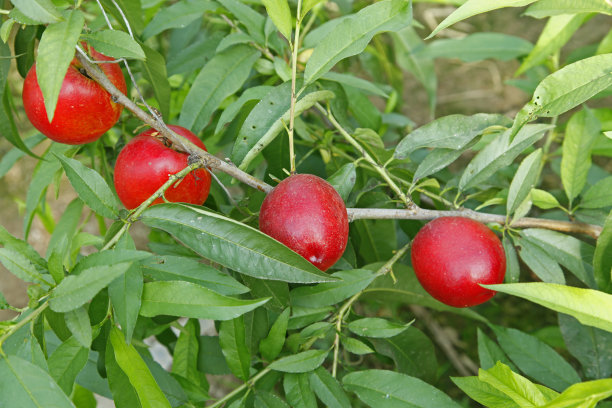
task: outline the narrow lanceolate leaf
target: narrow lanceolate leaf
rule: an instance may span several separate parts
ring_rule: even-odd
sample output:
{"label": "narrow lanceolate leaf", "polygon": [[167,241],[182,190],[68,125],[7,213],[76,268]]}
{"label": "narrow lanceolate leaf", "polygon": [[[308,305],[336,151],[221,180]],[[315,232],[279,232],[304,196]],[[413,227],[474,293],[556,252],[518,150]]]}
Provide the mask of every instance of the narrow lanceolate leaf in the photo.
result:
{"label": "narrow lanceolate leaf", "polygon": [[472,399],[486,407],[521,408],[508,396],[487,383],[480,380],[475,376],[470,376],[468,377],[451,377],[451,380],[466,394]]}
{"label": "narrow lanceolate leaf", "polygon": [[50,24],[58,22],[62,20],[62,16],[56,8],[51,0],[11,0],[11,3],[22,13],[27,17],[37,22]]}
{"label": "narrow lanceolate leaf", "polygon": [[555,284],[534,282],[536,283],[524,283],[493,285],[485,285],[490,289],[520,297],[549,308],[553,310],[573,316],[584,324],[612,332],[612,317],[608,312],[612,306],[612,295],[590,289],[585,289]]}
{"label": "narrow lanceolate leaf", "polygon": [[311,386],[318,398],[323,402],[326,407],[333,408],[351,408],[351,404],[345,392],[336,379],[323,367],[320,367],[311,373],[309,378]]}
{"label": "narrow lanceolate leaf", "polygon": [[254,407],[257,408],[290,408],[288,404],[281,399],[281,398],[270,392],[262,391],[256,391]]}
{"label": "narrow lanceolate leaf", "polygon": [[552,348],[535,337],[527,334],[515,329],[506,329],[499,327],[495,327],[494,330],[500,345],[505,352],[521,371],[538,382],[556,390],[561,391],[566,388],[575,383],[580,382],[580,378],[574,368],[567,362]]}
{"label": "narrow lanceolate leaf", "polygon": [[113,327],[110,333],[109,339],[112,346],[116,362],[128,378],[135,390],[139,398],[142,408],[170,408],[171,406],[146,364],[133,346],[126,343],[123,335],[118,329]]}
{"label": "narrow lanceolate leaf", "polygon": [[[281,116],[270,115],[270,104],[267,96],[253,109],[245,121],[238,136],[236,144],[232,153],[234,155],[235,161],[240,163],[239,168],[245,170],[260,152],[274,140],[285,127],[286,123],[290,120],[290,112],[289,108],[282,112]],[[296,103],[294,109],[295,115],[299,115],[320,101],[332,99],[335,95],[330,91],[322,90],[304,94]],[[273,122],[269,127],[261,126],[261,114],[263,109],[266,109],[267,121]],[[254,127],[252,121],[258,121],[258,126]],[[244,158],[241,155],[245,150]],[[279,110],[275,108],[275,113]]]}
{"label": "narrow lanceolate leaf", "polygon": [[497,0],[493,2],[488,0],[469,0],[460,7],[438,25],[427,38],[427,39],[432,37],[442,30],[458,22],[473,16],[497,9],[508,7],[522,7],[530,4],[538,0]]}
{"label": "narrow lanceolate leaf", "polygon": [[269,365],[269,368],[278,371],[290,373],[303,373],[312,371],[319,367],[323,363],[329,352],[329,350],[309,350],[285,357],[278,360]]}
{"label": "narrow lanceolate leaf", "polygon": [[556,398],[544,405],[539,408],[583,408],[595,407],[598,402],[612,396],[612,379],[602,379],[600,380],[590,381],[572,385]]}
{"label": "narrow lanceolate leaf", "polygon": [[70,395],[76,378],[79,373],[87,363],[89,353],[87,348],[83,347],[73,336],[59,346],[51,355],[48,360],[49,370],[52,377],[67,395]]}
{"label": "narrow lanceolate leaf", "polygon": [[251,355],[246,343],[245,324],[242,316],[232,320],[224,321],[219,325],[219,340],[222,351],[228,366],[234,375],[246,382],[250,376]]}
{"label": "narrow lanceolate leaf", "polygon": [[145,60],[141,62],[143,76],[148,80],[152,87],[163,117],[168,117],[170,114],[170,108],[171,88],[168,80],[168,76],[166,68],[166,62],[164,56],[152,48],[142,44],[142,48],[145,54]]}
{"label": "narrow lanceolate leaf", "polygon": [[90,319],[86,309],[82,307],[80,307],[65,314],[64,316],[67,327],[73,335],[73,337],[79,344],[88,349],[91,347],[92,337],[92,331]]}
{"label": "narrow lanceolate leaf", "polygon": [[580,207],[585,208],[603,208],[612,206],[612,176],[608,176],[600,180],[588,189],[584,194],[580,202]]}
{"label": "narrow lanceolate leaf", "polygon": [[218,6],[214,1],[208,0],[185,0],[173,4],[168,7],[161,8],[145,28],[142,35],[145,40],[166,30],[172,28],[181,28],[185,27],[194,21],[202,17],[204,12],[216,9]]}
{"label": "narrow lanceolate leaf", "polygon": [[346,18],[334,28],[332,32],[317,45],[306,65],[304,76],[305,85],[311,83],[330,70],[336,63],[345,58],[358,54],[364,50],[374,35],[388,31],[397,31],[411,24],[412,16],[411,4],[405,0],[384,0],[364,8],[354,15]]}
{"label": "narrow lanceolate leaf", "polygon": [[503,115],[482,113],[469,116],[456,114],[439,118],[415,130],[406,136],[398,145],[395,150],[394,156],[399,159],[404,159],[415,150],[426,147],[435,148],[447,148],[457,150],[463,148],[486,129],[492,126],[511,126],[511,121]]}
{"label": "narrow lanceolate leaf", "polygon": [[565,284],[565,279],[563,271],[556,260],[550,256],[547,252],[542,249],[528,240],[520,238],[522,239],[517,239],[517,244],[520,248],[520,257],[527,266],[544,282],[550,283]]}
{"label": "narrow lanceolate leaf", "polygon": [[318,408],[315,395],[310,385],[310,382],[307,373],[299,373],[295,374],[291,373],[286,373],[283,378],[283,387],[287,401],[292,407],[299,408]]}
{"label": "narrow lanceolate leaf", "polygon": [[179,204],[159,204],[148,209],[143,213],[142,220],[147,225],[165,230],[204,257],[241,273],[258,278],[297,283],[311,283],[335,280],[323,273],[302,257],[275,240],[255,229],[221,215],[202,209]]}
{"label": "narrow lanceolate leaf", "polygon": [[4,266],[8,270],[14,275],[25,282],[29,282],[50,285],[52,284],[52,279],[48,274],[46,278],[42,273],[40,273],[37,269],[30,261],[30,260],[20,253],[10,248],[5,247],[0,249],[0,261]]}
{"label": "narrow lanceolate leaf", "polygon": [[441,391],[419,379],[403,374],[385,370],[365,370],[347,374],[342,380],[345,389],[355,392],[360,399],[370,406],[379,408],[411,407],[418,408],[457,408],[461,406]]}
{"label": "narrow lanceolate leaf", "polygon": [[140,310],[142,293],[143,293],[143,275],[140,264],[133,264],[124,274],[120,276],[111,283],[108,291],[115,313],[115,317],[125,333],[126,341],[131,342],[132,336]]}
{"label": "narrow lanceolate leaf", "polygon": [[594,276],[599,290],[610,293],[612,292],[612,286],[611,282],[612,276],[612,257],[610,257],[610,253],[612,253],[612,210],[608,215],[605,222],[604,227],[598,239],[593,259]]}
{"label": "narrow lanceolate leaf", "polygon": [[39,253],[31,246],[26,241],[16,238],[12,235],[0,224],[0,244],[3,245],[5,249],[10,249],[14,252],[18,252],[29,260],[35,266],[38,271],[43,271],[47,269],[47,261],[41,257]]}
{"label": "narrow lanceolate leaf", "polygon": [[198,371],[197,366],[199,348],[199,344],[200,326],[196,319],[189,319],[182,328],[175,346],[173,356],[172,373],[179,375],[189,380],[194,384],[200,385],[202,377]]}
{"label": "narrow lanceolate leaf", "polygon": [[279,31],[286,39],[291,40],[292,24],[290,8],[287,0],[262,0],[268,14]]}
{"label": "narrow lanceolate leaf", "polygon": [[270,299],[243,300],[224,296],[204,287],[189,282],[177,281],[167,282],[149,282],[144,285],[140,315],[150,317],[161,315],[167,315],[216,320],[230,320],[258,307],[265,303]]}
{"label": "narrow lanceolate leaf", "polygon": [[291,291],[291,305],[301,307],[319,307],[332,305],[336,304],[362,290],[368,286],[376,276],[372,271],[361,269],[337,272],[330,276],[340,279],[340,281],[328,283],[322,283],[315,286],[305,286],[299,287]]}
{"label": "narrow lanceolate leaf", "polygon": [[527,148],[543,137],[545,131],[551,128],[551,125],[538,124],[524,127],[516,136],[513,141],[511,138],[511,131],[509,130],[500,135],[477,154],[467,166],[459,182],[459,189],[464,190],[477,185],[485,181],[498,170],[511,164],[518,155]]}
{"label": "narrow lanceolate leaf", "polygon": [[226,126],[230,124],[235,117],[240,113],[240,111],[245,104],[250,101],[262,99],[275,87],[264,85],[249,88],[244,91],[238,99],[224,109],[217,123],[214,134],[218,134]]}
{"label": "narrow lanceolate leaf", "polygon": [[465,37],[456,39],[443,39],[434,41],[420,52],[430,58],[457,58],[467,62],[473,62],[488,59],[496,59],[504,61],[508,61],[529,53],[533,47],[530,42],[519,37],[498,33],[481,32],[469,35]]}
{"label": "narrow lanceolate leaf", "polygon": [[37,80],[42,92],[49,121],[52,121],[60,91],[65,76],[71,61],[74,56],[76,46],[82,29],[84,24],[84,17],[81,11],[77,10],[73,10],[68,12],[64,21],[49,25],[44,32],[39,43],[36,67]]}
{"label": "narrow lanceolate leaf", "polygon": [[91,299],[102,289],[109,285],[115,279],[122,275],[132,264],[128,262],[109,266],[97,266],[86,269],[80,275],[76,276],[72,275],[67,277],[51,292],[50,301],[50,308],[56,312],[67,312],[76,309]]}
{"label": "narrow lanceolate leaf", "polygon": [[115,196],[102,176],[94,170],[87,167],[78,161],[58,154],[57,157],[61,163],[67,176],[73,187],[81,199],[92,209],[97,213],[107,218],[115,218],[117,215],[118,202]]}
{"label": "narrow lanceolate leaf", "polygon": [[273,361],[280,353],[284,345],[290,314],[290,310],[288,307],[280,314],[272,326],[266,338],[260,341],[259,350],[263,358],[269,361]]}
{"label": "narrow lanceolate leaf", "polygon": [[599,135],[601,128],[600,122],[594,115],[592,111],[587,108],[575,114],[571,117],[567,124],[563,145],[563,152],[561,164],[561,179],[568,198],[571,203],[582,191],[587,181],[587,175],[591,165],[591,149],[596,139]]}
{"label": "narrow lanceolate leaf", "polygon": [[512,369],[515,370],[515,366],[510,361],[501,348],[492,340],[479,329],[477,329],[477,333],[478,353],[480,365],[482,369],[486,370],[492,367],[499,361],[507,365]]}
{"label": "narrow lanceolate leaf", "polygon": [[581,104],[598,93],[612,86],[612,54],[603,54],[583,59],[566,66],[544,78],[537,87],[531,101],[525,105],[517,115],[513,127],[513,135],[526,123],[540,117],[552,117],[560,115]]}
{"label": "narrow lanceolate leaf", "polygon": [[487,370],[479,369],[479,380],[488,384],[509,397],[521,407],[531,407],[540,406],[547,402],[546,396],[542,393],[538,387],[526,378],[514,372],[507,366],[501,362],[497,362],[495,366]]}
{"label": "narrow lanceolate leaf", "polygon": [[141,47],[128,33],[117,30],[103,30],[94,33],[83,35],[82,37],[99,52],[107,56],[115,58],[145,59],[145,54]]}
{"label": "narrow lanceolate leaf", "polygon": [[48,373],[38,366],[31,363],[16,356],[8,356],[0,359],[0,393],[0,406],[26,408],[56,407],[59,408],[76,408],[59,386]]}
{"label": "narrow lanceolate leaf", "polygon": [[541,33],[535,46],[518,69],[515,75],[519,75],[540,64],[552,55],[561,49],[579,28],[593,16],[586,14],[563,14],[549,19]]}
{"label": "narrow lanceolate leaf", "polygon": [[351,332],[361,336],[375,338],[386,338],[396,336],[408,328],[410,324],[405,325],[396,323],[380,318],[362,318],[349,323],[348,327]]}
{"label": "narrow lanceolate leaf", "polygon": [[518,169],[512,181],[509,189],[506,210],[508,214],[512,214],[529,194],[538,181],[542,164],[542,149],[537,149],[524,159]]}
{"label": "narrow lanceolate leaf", "polygon": [[240,44],[226,50],[212,58],[199,73],[184,101],[180,117],[180,125],[188,128],[197,133],[201,131],[209,122],[212,114],[219,106],[224,99],[238,90],[246,80],[254,63],[260,55],[258,51],[247,45]]}
{"label": "narrow lanceolate leaf", "polygon": [[122,263],[131,262],[138,262],[153,256],[150,252],[127,249],[122,249],[116,248],[112,249],[93,253],[85,257],[81,258],[71,271],[71,274],[78,275],[85,270],[95,266],[110,266]]}
{"label": "narrow lanceolate leaf", "polygon": [[565,14],[592,13],[600,13],[610,15],[612,15],[612,5],[605,1],[597,0],[539,0],[538,2],[532,5],[526,10],[524,14],[536,18],[543,18],[556,15]]}
{"label": "narrow lanceolate leaf", "polygon": [[344,165],[328,178],[327,180],[334,188],[339,194],[346,203],[350,194],[355,184],[357,176],[355,163],[348,163]]}

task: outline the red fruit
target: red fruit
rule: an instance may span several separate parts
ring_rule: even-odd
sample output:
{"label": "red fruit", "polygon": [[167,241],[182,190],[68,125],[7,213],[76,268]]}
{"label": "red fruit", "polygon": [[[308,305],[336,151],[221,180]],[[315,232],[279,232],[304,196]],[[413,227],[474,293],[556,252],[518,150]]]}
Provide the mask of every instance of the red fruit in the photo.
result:
{"label": "red fruit", "polygon": [[305,174],[291,176],[281,182],[267,196],[263,202],[260,212],[259,225],[261,231],[281,242],[305,258],[318,268],[324,271],[334,264],[342,255],[346,247],[348,239],[348,219],[345,205],[341,197],[329,183],[317,176]]}
{"label": "red fruit", "polygon": [[[96,140],[117,122],[123,107],[111,100],[111,95],[96,82],[81,71],[80,62],[75,58],[71,63],[63,81],[52,122],[49,122],[41,90],[37,81],[36,64],[33,65],[26,76],[22,95],[26,114],[33,125],[44,135],[57,142],[74,145],[88,143]],[[119,64],[99,64],[99,66],[112,82],[121,92],[126,93],[126,83]],[[99,53],[89,46],[90,55],[96,60],[113,60]]]}
{"label": "red fruit", "polygon": [[420,283],[431,296],[448,305],[456,307],[467,307],[481,304],[494,296],[494,291],[483,288],[478,284],[498,284],[503,282],[506,268],[505,252],[499,238],[486,226],[476,221],[461,217],[443,217],[431,221],[419,231],[413,241],[411,254],[413,267]]}
{"label": "red fruit", "polygon": [[[168,179],[169,175],[177,173],[188,166],[188,154],[174,150],[166,145],[155,129],[150,129],[132,139],[121,151],[117,158],[115,166],[114,182],[117,193],[121,201],[127,209],[132,209],[137,207],[159,189]],[[186,176],[175,185],[166,190],[165,196],[168,201],[189,203],[199,205],[204,203],[209,193],[211,181],[211,176],[206,169],[197,169]],[[180,135],[185,137],[202,149],[206,150],[205,146],[197,136],[185,128],[178,126],[169,125],[168,127]],[[158,198],[152,204],[156,204],[164,202],[163,198]]]}

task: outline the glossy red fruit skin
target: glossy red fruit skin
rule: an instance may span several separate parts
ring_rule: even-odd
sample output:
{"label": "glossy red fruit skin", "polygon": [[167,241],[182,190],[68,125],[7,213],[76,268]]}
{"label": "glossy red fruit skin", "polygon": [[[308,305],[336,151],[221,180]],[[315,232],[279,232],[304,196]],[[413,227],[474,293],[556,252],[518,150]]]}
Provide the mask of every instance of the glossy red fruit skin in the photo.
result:
{"label": "glossy red fruit skin", "polygon": [[485,302],[494,296],[495,292],[481,287],[479,284],[498,284],[503,282],[506,268],[505,253],[501,242],[494,232],[481,223],[464,217],[443,217],[431,221],[419,231],[413,241],[411,250],[412,264],[419,282],[432,297],[448,305],[456,307],[468,307],[477,305]]}
{"label": "glossy red fruit skin", "polygon": [[307,174],[297,174],[289,177],[278,184],[264,200],[260,210],[259,221],[260,230],[266,234],[281,242],[305,258],[322,271],[328,270],[342,255],[347,245],[349,228],[346,208],[342,199],[335,189],[326,181],[316,176]]}
{"label": "glossy red fruit skin", "polygon": [[[170,174],[174,174],[187,167],[189,155],[175,150],[165,145],[161,138],[155,137],[159,133],[154,129],[150,129],[135,137],[122,149],[117,158],[115,166],[114,181],[115,188],[120,200],[127,209],[134,209],[147,199],[167,181]],[[180,181],[176,187],[172,186],[165,191],[165,196],[168,201],[202,205],[208,196],[211,183],[211,176],[206,169],[198,169],[190,173]],[[180,135],[185,137],[201,148],[207,150],[202,141],[190,131],[180,126],[168,125],[168,127]],[[158,198],[152,204],[156,204],[164,202],[163,198]]]}
{"label": "glossy red fruit skin", "polygon": [[[48,121],[47,113],[44,103],[42,92],[37,81],[36,64],[32,66],[25,78],[22,97],[26,114],[32,124],[44,135],[57,142],[74,145],[83,144],[95,141],[117,122],[123,108],[122,105],[113,102],[109,93],[96,82],[79,71],[80,64],[75,57],[70,64],[62,85],[52,122]],[[98,65],[111,81],[122,93],[126,93],[126,83],[119,64],[111,63]],[[90,55],[96,60],[113,60],[99,53],[89,46]]]}

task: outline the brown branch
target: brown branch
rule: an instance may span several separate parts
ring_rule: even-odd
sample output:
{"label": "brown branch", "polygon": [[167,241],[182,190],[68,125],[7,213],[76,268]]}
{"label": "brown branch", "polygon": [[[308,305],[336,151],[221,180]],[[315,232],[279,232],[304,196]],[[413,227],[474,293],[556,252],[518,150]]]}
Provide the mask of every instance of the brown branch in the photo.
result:
{"label": "brown branch", "polygon": [[[155,119],[144,111],[135,103],[115,87],[102,71],[78,52],[76,57],[89,76],[98,82],[112,97],[115,102],[122,105],[144,123],[154,128],[181,150],[186,152],[200,160],[210,169],[222,171],[236,179],[258,190],[268,193],[274,188],[270,185],[237,168],[234,164],[212,155],[171,130],[160,120]],[[446,216],[461,216],[469,218],[485,223],[495,223],[506,226],[507,220],[504,215],[487,214],[465,209],[453,211],[442,211],[423,209],[415,205],[409,209],[347,208],[349,220],[364,219],[403,219],[428,220]],[[517,228],[524,228],[537,227],[569,233],[584,234],[597,239],[602,231],[602,227],[583,223],[531,218],[521,218],[510,226]]]}
{"label": "brown branch", "polygon": [[[432,210],[417,208],[412,210],[402,209],[356,208],[349,208],[347,210],[349,217],[349,221],[360,219],[399,219],[422,220],[430,220],[441,217],[450,216],[457,216],[470,218],[485,223],[496,223],[502,225],[507,225],[508,221],[505,215],[482,213],[467,209],[463,209],[450,211]],[[567,233],[584,234],[597,239],[601,233],[603,227],[595,225],[578,222],[561,221],[526,217],[518,220],[510,224],[510,227],[517,228],[543,228]]]}

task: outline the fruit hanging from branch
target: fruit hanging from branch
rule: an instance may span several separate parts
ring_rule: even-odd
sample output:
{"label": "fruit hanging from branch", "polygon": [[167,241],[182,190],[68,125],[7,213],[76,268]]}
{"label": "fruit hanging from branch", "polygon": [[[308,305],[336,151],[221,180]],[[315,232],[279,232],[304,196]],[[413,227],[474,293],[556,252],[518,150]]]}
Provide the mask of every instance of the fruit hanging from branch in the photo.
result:
{"label": "fruit hanging from branch", "polygon": [[[54,141],[66,144],[77,145],[95,141],[116,124],[121,113],[123,106],[113,102],[110,94],[99,84],[87,75],[75,57],[69,67],[61,87],[53,119],[49,122],[42,93],[37,79],[36,64],[32,65],[24,81],[23,94],[23,101],[26,114],[31,123],[43,134]],[[103,63],[98,65],[111,82],[123,93],[127,92],[126,84],[123,74],[119,65],[115,63]],[[92,58],[98,61],[111,61],[112,59],[96,51],[91,47],[87,47]]]}
{"label": "fruit hanging from branch", "polygon": [[[170,142],[153,129],[149,129],[132,139],[119,153],[115,166],[114,182],[117,193],[125,208],[132,209],[137,207],[154,193],[167,181],[169,175],[177,173],[188,166],[189,154],[172,149]],[[197,169],[186,176],[168,189],[165,193],[166,200],[173,202],[181,202],[199,205],[203,204],[208,196],[211,183],[211,176],[207,169]],[[179,126],[169,125],[168,127],[178,134],[184,137],[202,149],[206,149],[205,145],[197,136],[187,129]],[[163,198],[158,198],[152,204],[157,204],[163,202]]]}
{"label": "fruit hanging from branch", "polygon": [[328,182],[316,176],[307,174],[298,174],[289,177],[278,184],[264,200],[260,212],[259,225],[261,231],[283,243],[309,261],[318,268],[324,271],[330,267],[342,256],[348,241],[348,219],[345,205],[341,197]]}
{"label": "fruit hanging from branch", "polygon": [[485,225],[474,220],[462,217],[441,217],[430,222],[419,231],[414,239],[411,252],[412,264],[419,281],[426,291],[437,300],[454,307],[468,307],[477,305],[485,302],[494,296],[494,291],[483,288],[478,284],[498,284],[503,282],[506,269],[505,253],[499,238]]}

